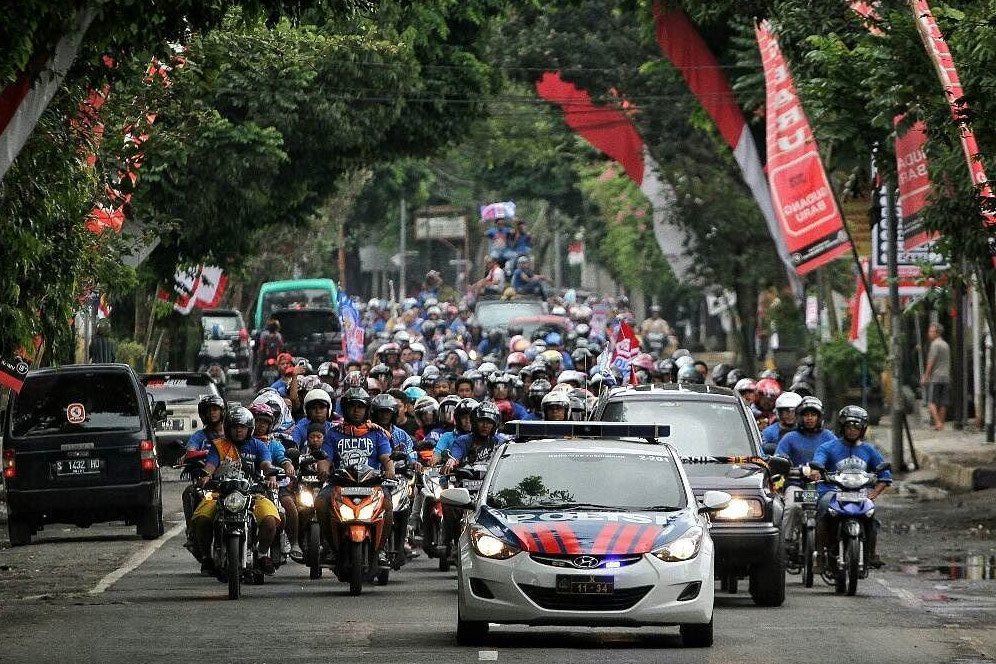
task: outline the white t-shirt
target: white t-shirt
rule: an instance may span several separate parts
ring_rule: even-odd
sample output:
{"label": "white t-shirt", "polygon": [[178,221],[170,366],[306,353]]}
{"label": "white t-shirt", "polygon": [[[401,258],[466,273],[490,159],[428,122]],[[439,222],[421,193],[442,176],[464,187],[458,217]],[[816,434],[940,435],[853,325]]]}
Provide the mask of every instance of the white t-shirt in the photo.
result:
{"label": "white t-shirt", "polygon": [[504,289],[505,285],[505,272],[500,266],[496,266],[490,271],[488,280],[490,286]]}

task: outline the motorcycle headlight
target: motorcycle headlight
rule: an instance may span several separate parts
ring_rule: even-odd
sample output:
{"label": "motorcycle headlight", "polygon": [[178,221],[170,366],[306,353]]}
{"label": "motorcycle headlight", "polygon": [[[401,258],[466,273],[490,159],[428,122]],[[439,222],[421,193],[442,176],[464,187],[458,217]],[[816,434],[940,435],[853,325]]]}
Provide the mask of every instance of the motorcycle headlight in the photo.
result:
{"label": "motorcycle headlight", "polygon": [[362,507],[359,512],[358,517],[359,520],[368,520],[372,519],[375,511],[376,506],[372,502]]}
{"label": "motorcycle headlight", "polygon": [[728,506],[722,510],[715,514],[715,518],[723,520],[745,520],[761,518],[763,515],[763,506],[760,500],[735,497],[730,502]]}
{"label": "motorcycle headlight", "polygon": [[486,530],[479,527],[474,527],[471,532],[470,540],[473,548],[476,553],[481,556],[487,558],[502,560],[510,558],[519,553],[521,550],[496,537]]}
{"label": "motorcycle headlight", "polygon": [[353,511],[350,506],[343,504],[339,504],[339,512],[340,518],[344,521],[349,521],[354,520],[355,516]]}
{"label": "motorcycle headlight", "polygon": [[238,512],[244,510],[249,497],[237,491],[229,494],[223,499],[223,505],[226,510],[232,512]]}
{"label": "motorcycle headlight", "polygon": [[679,562],[688,560],[695,557],[699,552],[704,534],[704,531],[699,526],[693,526],[677,539],[658,549],[651,552],[655,557],[665,562]]}
{"label": "motorcycle headlight", "polygon": [[311,491],[306,489],[299,490],[298,498],[298,502],[302,507],[311,508],[314,506],[314,496]]}

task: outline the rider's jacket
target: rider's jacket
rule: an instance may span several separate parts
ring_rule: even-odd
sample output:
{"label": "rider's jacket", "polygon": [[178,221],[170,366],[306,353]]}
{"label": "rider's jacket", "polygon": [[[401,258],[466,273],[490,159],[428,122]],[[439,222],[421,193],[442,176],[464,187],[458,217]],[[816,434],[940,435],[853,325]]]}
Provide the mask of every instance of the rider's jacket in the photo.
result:
{"label": "rider's jacket", "polygon": [[381,467],[379,456],[391,454],[390,434],[382,428],[372,422],[368,421],[358,425],[351,425],[345,422],[335,423],[322,448],[330,460],[333,467],[337,468],[346,460],[358,455],[373,469],[378,471]]}
{"label": "rider's jacket", "polygon": [[222,460],[235,461],[241,459],[252,464],[258,470],[261,463],[273,461],[269,444],[256,438],[250,438],[239,446],[222,437],[214,439],[205,461],[216,468],[220,467]]}
{"label": "rider's jacket", "polygon": [[437,444],[441,437],[447,432],[443,425],[435,425],[427,431],[422,426],[417,430],[414,436],[417,441],[425,441],[428,443]]}
{"label": "rider's jacket", "polygon": [[[884,462],[882,455],[875,446],[865,441],[860,441],[855,445],[849,445],[841,438],[835,437],[818,448],[813,456],[812,461],[823,466],[829,472],[838,472],[849,468],[871,472],[875,472],[875,468]],[[887,470],[877,474],[880,482],[892,483],[892,474]],[[836,490],[825,483],[821,482],[818,487],[820,494]]]}
{"label": "rider's jacket", "polygon": [[793,466],[801,466],[810,462],[817,449],[824,443],[836,440],[834,435],[829,429],[821,428],[812,433],[804,433],[800,428],[789,432],[782,437],[776,449],[775,454],[790,459]]}
{"label": "rider's jacket", "polygon": [[455,429],[452,431],[447,432],[440,437],[434,448],[434,454],[442,455],[443,452],[451,449],[453,443],[457,437],[470,433],[469,431],[464,431],[459,429]]}
{"label": "rider's jacket", "polygon": [[191,435],[186,444],[185,449],[188,451],[201,451],[209,448],[212,441],[220,437],[223,434],[203,428]]}
{"label": "rider's jacket", "polygon": [[[306,417],[299,420],[290,432],[290,436],[295,442],[299,448],[303,449],[307,446],[308,432],[308,428],[312,420]],[[324,423],[325,431],[325,442],[327,443],[330,439],[330,435],[332,431],[333,422],[328,420]]]}
{"label": "rider's jacket", "polygon": [[508,441],[509,437],[499,433],[494,434],[484,441],[478,441],[473,433],[458,436],[454,441],[450,449],[451,457],[459,462],[472,463],[490,460],[491,454],[497,446]]}
{"label": "rider's jacket", "polygon": [[289,397],[289,381],[283,378],[280,378],[273,383],[270,387],[277,391],[282,397]]}
{"label": "rider's jacket", "polygon": [[776,449],[778,444],[782,438],[788,433],[795,430],[795,426],[789,427],[783,427],[780,421],[772,424],[767,427],[761,432],[762,436],[763,450],[766,455],[773,454]]}

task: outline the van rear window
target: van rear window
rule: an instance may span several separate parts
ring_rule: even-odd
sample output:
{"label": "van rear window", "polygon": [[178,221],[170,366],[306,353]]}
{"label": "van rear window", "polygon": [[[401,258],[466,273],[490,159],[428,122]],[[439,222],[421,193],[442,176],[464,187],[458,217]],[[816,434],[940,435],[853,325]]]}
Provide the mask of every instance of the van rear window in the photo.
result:
{"label": "van rear window", "polygon": [[29,376],[15,402],[11,420],[11,432],[14,437],[22,438],[39,436],[114,431],[136,431],[141,429],[140,404],[134,385],[126,373],[57,373]]}

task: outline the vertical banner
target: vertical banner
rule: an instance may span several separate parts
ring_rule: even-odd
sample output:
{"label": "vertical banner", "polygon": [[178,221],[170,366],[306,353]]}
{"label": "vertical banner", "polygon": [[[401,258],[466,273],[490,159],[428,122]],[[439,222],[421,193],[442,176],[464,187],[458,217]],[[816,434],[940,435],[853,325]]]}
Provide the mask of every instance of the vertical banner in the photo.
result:
{"label": "vertical banner", "polygon": [[29,369],[28,362],[17,355],[12,358],[0,358],[0,387],[6,387],[12,390],[16,393],[20,392]]}
{"label": "vertical banner", "polygon": [[863,353],[867,353],[867,330],[872,321],[873,313],[870,300],[866,292],[865,281],[862,275],[867,273],[867,260],[863,259],[860,264],[862,272],[857,275],[855,294],[850,303],[850,326],[848,340],[857,350]]}
{"label": "vertical banner", "polygon": [[764,217],[778,254],[786,268],[788,278],[795,292],[801,297],[802,286],[790,257],[775,214],[761,159],[751,131],[736,100],[728,80],[715,57],[685,13],[678,8],[666,8],[656,1],[653,8],[656,40],[663,53],[678,71],[711,119],[732,151],[744,179]]}
{"label": "vertical banner", "polygon": [[[895,146],[897,165],[899,196],[904,232],[903,242],[906,249],[913,249],[935,239],[935,235],[925,230],[919,214],[926,205],[931,188],[927,158],[925,150],[926,138],[926,126],[922,121],[918,121],[903,134],[897,135]],[[895,122],[898,130],[902,117],[898,116]]]}
{"label": "vertical banner", "polygon": [[339,309],[341,322],[343,355],[346,361],[362,361],[364,357],[364,328],[361,322],[359,312],[352,301],[344,292],[339,291]]}
{"label": "vertical banner", "polygon": [[851,244],[821,161],[810,125],[797,94],[792,78],[775,36],[771,33],[769,24],[765,21],[757,25],[756,32],[764,69],[766,96],[767,171],[775,210],[787,246],[798,274],[804,275],[850,251]]}
{"label": "vertical banner", "polygon": [[[992,198],[993,194],[980,158],[980,153],[974,133],[968,120],[968,109],[964,99],[964,91],[952,55],[931,11],[927,0],[910,0],[917,28],[924,43],[925,48],[933,63],[951,109],[952,116],[959,125],[962,147],[973,183],[979,190],[980,195],[985,198]],[[996,266],[996,214],[982,210],[984,224],[988,231],[989,251]]]}
{"label": "vertical banner", "polygon": [[631,361],[640,351],[640,342],[630,324],[624,320],[619,320],[613,327],[610,337],[610,346],[612,350],[611,363],[622,371],[623,383],[635,382],[635,375],[631,370]]}

